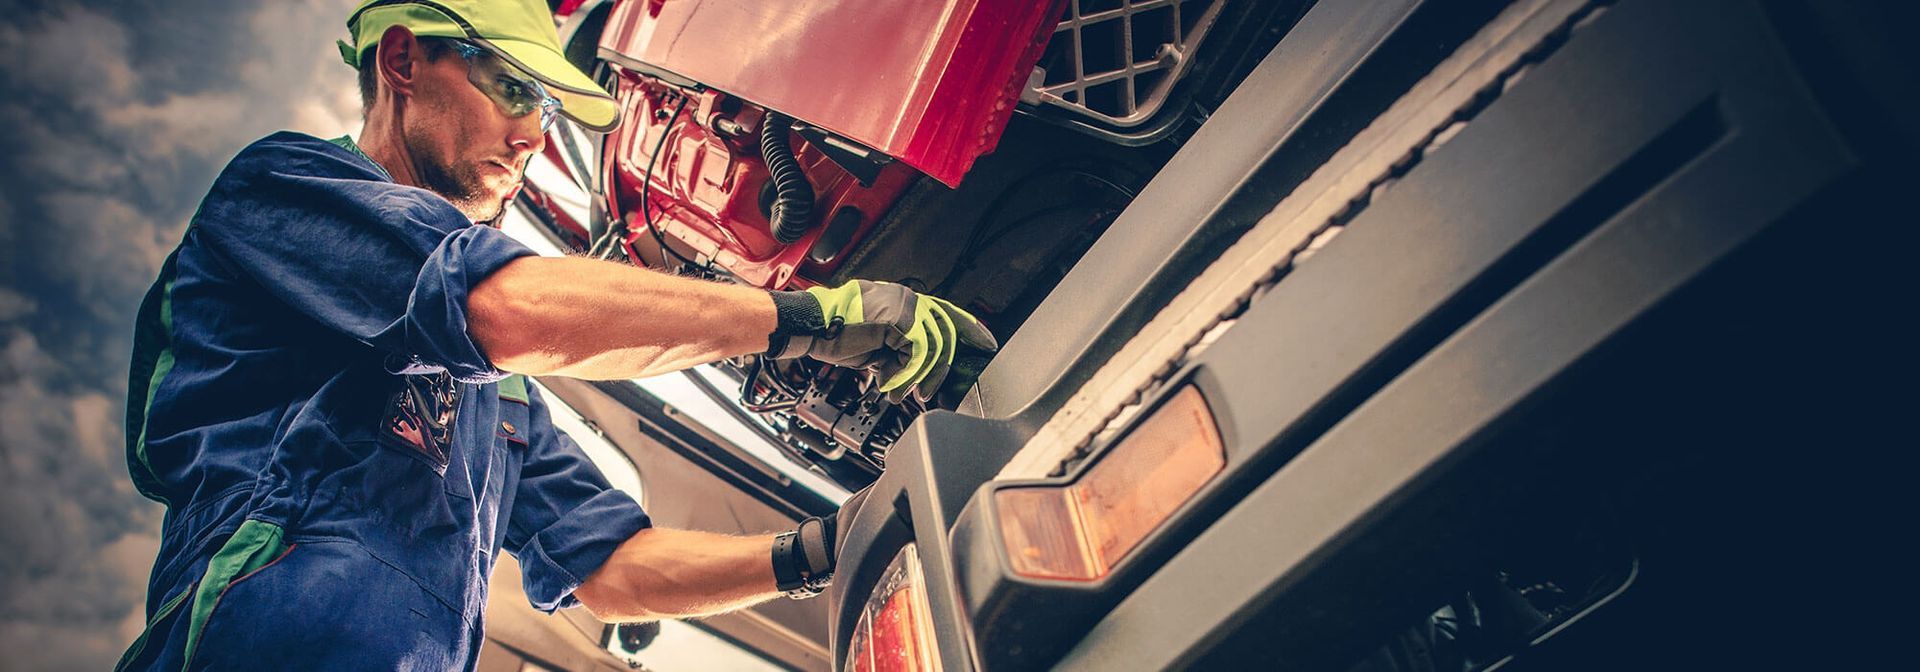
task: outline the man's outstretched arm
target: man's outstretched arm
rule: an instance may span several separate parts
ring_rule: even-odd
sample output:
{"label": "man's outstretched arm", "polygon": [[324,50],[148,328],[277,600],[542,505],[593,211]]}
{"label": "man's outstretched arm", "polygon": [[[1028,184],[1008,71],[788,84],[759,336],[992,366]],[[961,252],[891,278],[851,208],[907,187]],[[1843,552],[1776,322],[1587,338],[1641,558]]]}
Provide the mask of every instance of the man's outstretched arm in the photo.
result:
{"label": "man's outstretched arm", "polygon": [[616,548],[612,555],[575,590],[573,595],[599,619],[608,622],[628,622],[705,616],[736,610],[779,597],[769,553],[774,541],[773,535],[742,537],[688,530],[652,528],[641,530]]}
{"label": "man's outstretched arm", "polygon": [[580,258],[523,257],[506,264],[473,287],[467,301],[469,334],[498,368],[509,372],[603,380],[645,377],[735,356],[765,351],[777,323],[774,305],[765,290],[686,278],[611,262]]}

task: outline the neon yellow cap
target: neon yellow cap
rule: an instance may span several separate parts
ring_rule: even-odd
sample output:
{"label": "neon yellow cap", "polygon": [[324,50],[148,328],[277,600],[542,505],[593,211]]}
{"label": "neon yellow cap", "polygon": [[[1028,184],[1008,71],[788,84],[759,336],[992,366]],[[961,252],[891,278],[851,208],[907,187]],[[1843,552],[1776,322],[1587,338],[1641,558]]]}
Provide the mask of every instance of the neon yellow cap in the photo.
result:
{"label": "neon yellow cap", "polygon": [[343,61],[357,68],[366,51],[376,45],[387,29],[398,24],[409,28],[416,36],[465,39],[492,52],[542,82],[561,103],[560,113],[592,131],[605,132],[616,128],[620,121],[620,109],[612,97],[562,55],[552,15],[544,3],[534,0],[367,0],[350,16],[347,25],[354,42],[338,42]]}

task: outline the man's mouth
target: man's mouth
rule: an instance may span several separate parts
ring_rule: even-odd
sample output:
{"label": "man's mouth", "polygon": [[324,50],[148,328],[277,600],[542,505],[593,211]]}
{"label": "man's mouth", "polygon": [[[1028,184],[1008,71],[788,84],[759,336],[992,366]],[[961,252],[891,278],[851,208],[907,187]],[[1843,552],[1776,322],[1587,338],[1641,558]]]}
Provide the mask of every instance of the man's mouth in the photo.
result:
{"label": "man's mouth", "polygon": [[484,165],[492,169],[497,170],[516,181],[520,178],[517,170],[505,163],[497,160],[488,160]]}

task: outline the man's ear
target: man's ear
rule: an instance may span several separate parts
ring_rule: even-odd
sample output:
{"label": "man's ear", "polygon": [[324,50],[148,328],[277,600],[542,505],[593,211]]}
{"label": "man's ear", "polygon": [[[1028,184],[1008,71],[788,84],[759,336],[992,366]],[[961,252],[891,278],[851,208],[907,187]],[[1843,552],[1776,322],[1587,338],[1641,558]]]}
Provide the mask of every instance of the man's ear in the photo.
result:
{"label": "man's ear", "polygon": [[396,25],[387,29],[382,36],[376,53],[378,73],[381,79],[396,96],[411,97],[414,93],[417,72],[415,58],[422,46],[414,34],[407,27]]}

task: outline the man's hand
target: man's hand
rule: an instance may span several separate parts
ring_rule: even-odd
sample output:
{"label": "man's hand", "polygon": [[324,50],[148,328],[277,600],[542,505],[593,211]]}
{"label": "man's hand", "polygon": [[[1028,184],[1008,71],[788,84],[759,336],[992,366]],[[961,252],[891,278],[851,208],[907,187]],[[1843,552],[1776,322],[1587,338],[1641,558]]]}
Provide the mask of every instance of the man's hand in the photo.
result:
{"label": "man's hand", "polygon": [[989,352],[997,350],[997,341],[975,317],[944,299],[916,293],[899,284],[857,280],[835,288],[811,288],[803,292],[772,292],[780,323],[770,343],[769,354],[777,358],[809,357],[832,365],[875,370],[883,380],[880,389],[897,403],[911,393],[923,402],[930,400],[942,384],[961,344]]}
{"label": "man's hand", "polygon": [[853,518],[867,497],[869,489],[863,489],[852,495],[839,509],[823,518],[810,517],[802,521],[795,531],[775,537],[772,560],[777,587],[791,597],[802,598],[816,595],[830,585],[837,566],[837,558]]}

